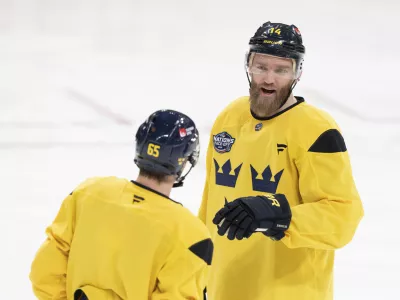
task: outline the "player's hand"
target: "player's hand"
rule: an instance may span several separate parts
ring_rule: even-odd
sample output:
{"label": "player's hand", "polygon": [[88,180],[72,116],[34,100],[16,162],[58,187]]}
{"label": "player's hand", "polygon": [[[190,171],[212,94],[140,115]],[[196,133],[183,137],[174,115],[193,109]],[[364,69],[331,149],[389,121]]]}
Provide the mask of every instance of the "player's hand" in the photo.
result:
{"label": "player's hand", "polygon": [[226,201],[225,206],[217,212],[212,222],[218,226],[218,234],[222,236],[227,233],[227,237],[231,240],[236,239],[240,240],[244,238],[249,238],[255,231],[261,231],[267,236],[274,240],[279,240],[284,237],[284,233],[289,227],[291,219],[291,212],[289,204],[286,198],[283,194],[274,194],[274,195],[243,197],[237,199],[229,203]]}

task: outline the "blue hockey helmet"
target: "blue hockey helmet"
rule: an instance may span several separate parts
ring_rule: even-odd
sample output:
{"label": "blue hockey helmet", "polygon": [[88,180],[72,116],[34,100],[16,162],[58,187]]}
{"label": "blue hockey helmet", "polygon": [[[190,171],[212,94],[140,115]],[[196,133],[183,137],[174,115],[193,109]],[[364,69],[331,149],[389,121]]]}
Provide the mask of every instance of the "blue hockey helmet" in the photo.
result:
{"label": "blue hockey helmet", "polygon": [[[181,186],[185,177],[196,164],[199,157],[199,134],[194,121],[184,114],[173,110],[158,110],[149,116],[145,122],[141,124],[136,134],[136,152],[134,160],[135,164],[141,169],[158,174],[169,175],[176,175],[177,177],[174,187]],[[182,174],[186,160],[192,165],[189,170],[183,177]]]}
{"label": "blue hockey helmet", "polygon": [[298,28],[294,25],[289,25],[281,23],[273,23],[268,21],[258,28],[254,35],[250,38],[249,45],[249,50],[246,56],[246,67],[248,67],[251,54],[254,53],[258,53],[280,57],[285,58],[293,59],[296,63],[295,67],[296,79],[301,75],[305,53],[302,36]]}

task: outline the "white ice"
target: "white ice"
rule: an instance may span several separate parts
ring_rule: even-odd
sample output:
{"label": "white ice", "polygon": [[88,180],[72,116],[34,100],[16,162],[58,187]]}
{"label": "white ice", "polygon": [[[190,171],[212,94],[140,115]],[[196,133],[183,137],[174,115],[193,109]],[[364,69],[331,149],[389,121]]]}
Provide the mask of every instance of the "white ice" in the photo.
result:
{"label": "white ice", "polygon": [[44,229],[53,219],[63,198],[80,182],[90,176],[113,175],[133,179],[137,173],[133,160],[133,138],[137,127],[154,109],[167,108],[180,110],[192,116],[200,129],[202,147],[201,160],[182,188],[174,191],[172,197],[181,202],[196,214],[200,202],[205,172],[205,151],[210,128],[215,117],[230,101],[249,92],[242,61],[248,40],[258,26],[266,20],[296,24],[301,30],[307,50],[303,76],[294,94],[304,96],[308,102],[328,111],[342,128],[351,157],[354,175],[365,209],[365,215],[352,242],[337,252],[335,268],[335,299],[397,299],[400,291],[400,249],[399,226],[400,202],[398,190],[400,162],[400,117],[397,91],[400,65],[397,53],[400,45],[397,26],[400,5],[393,0],[311,1],[191,1],[175,0],[119,1],[72,0],[68,1],[0,0],[0,299],[34,299],[28,277],[33,256],[44,238]]}

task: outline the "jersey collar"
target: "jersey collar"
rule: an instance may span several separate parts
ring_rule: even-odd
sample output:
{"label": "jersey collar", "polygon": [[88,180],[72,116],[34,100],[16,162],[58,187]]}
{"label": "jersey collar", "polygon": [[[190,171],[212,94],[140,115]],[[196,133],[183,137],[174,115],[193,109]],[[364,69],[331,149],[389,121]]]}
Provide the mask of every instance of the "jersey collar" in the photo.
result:
{"label": "jersey collar", "polygon": [[280,115],[293,108],[301,103],[302,103],[305,101],[303,97],[295,96],[297,102],[283,110],[271,116],[267,117],[261,117],[257,116],[254,112],[250,110],[251,114],[255,119],[263,121],[265,120],[269,120],[274,118]]}

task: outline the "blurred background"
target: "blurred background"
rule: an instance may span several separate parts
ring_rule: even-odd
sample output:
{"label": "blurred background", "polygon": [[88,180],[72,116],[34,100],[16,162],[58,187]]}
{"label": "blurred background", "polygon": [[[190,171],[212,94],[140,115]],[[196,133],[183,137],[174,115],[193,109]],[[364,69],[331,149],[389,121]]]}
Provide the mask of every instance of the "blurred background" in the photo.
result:
{"label": "blurred background", "polygon": [[34,299],[28,277],[33,256],[45,237],[44,228],[53,220],[63,198],[81,181],[90,176],[112,175],[134,179],[137,171],[133,161],[133,139],[138,125],[152,112],[162,108],[177,109],[190,115],[199,126],[202,148],[200,163],[188,178],[184,187],[173,191],[172,197],[181,202],[196,215],[199,207],[205,173],[205,152],[212,123],[219,112],[231,101],[249,93],[243,64],[248,41],[258,27],[266,21],[294,24],[301,30],[307,51],[302,78],[295,90],[295,95],[306,97],[306,101],[329,112],[341,127],[349,150],[356,182],[364,204],[365,216],[351,244],[337,251],[335,274],[335,299],[374,299],[399,295],[400,240],[396,231],[400,205],[397,189],[400,147],[400,117],[397,88],[400,65],[398,54],[400,43],[397,22],[400,15],[400,5],[396,0],[274,1],[112,0],[0,0],[0,180],[1,184],[0,217],[0,287],[2,299]]}

